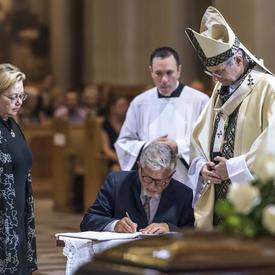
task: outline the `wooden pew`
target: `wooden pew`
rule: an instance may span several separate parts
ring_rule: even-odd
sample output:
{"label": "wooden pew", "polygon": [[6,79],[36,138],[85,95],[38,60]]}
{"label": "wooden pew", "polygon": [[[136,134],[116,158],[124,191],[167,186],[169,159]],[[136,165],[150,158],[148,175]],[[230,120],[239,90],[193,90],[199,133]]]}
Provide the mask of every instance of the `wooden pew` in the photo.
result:
{"label": "wooden pew", "polygon": [[102,153],[101,136],[101,130],[102,118],[96,117],[98,118],[92,118],[86,121],[86,127],[85,145],[87,149],[86,153],[84,157],[85,176],[84,187],[84,208],[86,209],[95,201],[96,195],[100,188],[108,171],[107,166],[107,161],[104,157]]}
{"label": "wooden pew", "polygon": [[84,129],[83,125],[70,125],[68,122],[61,119],[53,119],[53,128],[54,132],[53,141],[53,160],[52,164],[53,174],[53,192],[54,210],[58,211],[69,212],[75,212],[74,205],[75,178],[77,163],[81,162],[83,154],[84,134]]}
{"label": "wooden pew", "polygon": [[32,165],[33,191],[35,197],[50,197],[52,193],[52,169],[53,145],[53,131],[52,126],[50,123],[46,125],[35,125],[37,124],[23,125],[22,128],[23,132],[32,152],[32,156],[33,160]]}
{"label": "wooden pew", "polygon": [[[54,134],[53,167],[53,182],[54,190],[53,194],[54,204],[54,210],[68,212],[75,212],[80,211],[79,205],[75,205],[81,200],[83,201],[82,210],[86,210],[88,206],[92,203],[100,187],[106,172],[107,166],[105,161],[101,156],[101,143],[100,136],[101,118],[94,118],[86,121],[86,123],[82,125],[73,125],[63,120],[55,119],[53,123]],[[77,201],[76,196],[78,196]]]}

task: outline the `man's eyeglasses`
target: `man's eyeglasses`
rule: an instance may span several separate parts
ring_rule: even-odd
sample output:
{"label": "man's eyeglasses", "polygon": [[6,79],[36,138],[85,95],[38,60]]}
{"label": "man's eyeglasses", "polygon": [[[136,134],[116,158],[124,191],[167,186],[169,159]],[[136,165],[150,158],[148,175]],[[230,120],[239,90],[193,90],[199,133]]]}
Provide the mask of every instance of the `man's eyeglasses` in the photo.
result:
{"label": "man's eyeglasses", "polygon": [[222,69],[216,70],[219,72],[212,72],[206,69],[204,70],[204,74],[205,73],[209,76],[218,78],[222,78],[225,71],[226,67],[232,65],[235,58],[235,55],[234,55],[231,57],[226,61],[225,60],[224,67]]}
{"label": "man's eyeglasses", "polygon": [[220,74],[208,71],[209,70],[204,70],[204,74],[205,72],[208,76],[213,77],[222,78],[222,74]]}
{"label": "man's eyeglasses", "polygon": [[26,100],[28,96],[28,94],[26,93],[22,93],[20,94],[13,94],[9,95],[1,94],[4,96],[10,100],[10,101],[15,102],[16,102],[20,99],[22,102]]}
{"label": "man's eyeglasses", "polygon": [[170,176],[164,179],[155,179],[149,176],[144,175],[141,167],[140,166],[141,172],[141,176],[144,182],[144,183],[148,184],[148,185],[153,183],[154,181],[155,186],[158,188],[162,188],[168,185],[172,177],[176,171],[173,171]]}

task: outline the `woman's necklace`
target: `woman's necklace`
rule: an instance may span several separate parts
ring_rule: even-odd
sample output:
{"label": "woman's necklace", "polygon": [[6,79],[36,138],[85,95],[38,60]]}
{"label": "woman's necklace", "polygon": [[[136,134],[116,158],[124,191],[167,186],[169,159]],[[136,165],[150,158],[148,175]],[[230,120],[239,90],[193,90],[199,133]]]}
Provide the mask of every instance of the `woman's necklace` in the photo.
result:
{"label": "woman's necklace", "polygon": [[2,119],[3,125],[9,130],[12,137],[13,138],[15,138],[16,134],[15,136],[15,133],[12,128],[11,125],[10,121],[7,120],[9,119]]}
{"label": "woman's necklace", "polygon": [[14,138],[15,138],[15,134],[12,128],[10,131],[11,136]]}

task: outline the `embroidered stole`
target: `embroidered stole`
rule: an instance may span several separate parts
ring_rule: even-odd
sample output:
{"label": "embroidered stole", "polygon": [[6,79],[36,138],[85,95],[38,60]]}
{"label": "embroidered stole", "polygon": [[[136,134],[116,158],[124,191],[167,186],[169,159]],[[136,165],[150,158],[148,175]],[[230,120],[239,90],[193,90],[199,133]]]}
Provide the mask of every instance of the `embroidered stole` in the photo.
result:
{"label": "embroidered stole", "polygon": [[[251,71],[252,69],[251,67],[240,81],[240,85],[233,93],[229,93],[229,87],[222,87],[218,94],[218,95],[214,110],[215,114],[213,132],[210,149],[211,158],[212,162],[216,156],[219,155],[228,159],[234,157],[234,147],[235,135],[237,123],[238,113],[240,105],[245,98],[253,89],[254,85],[259,79],[262,72],[260,73],[256,70]],[[231,180],[226,180],[219,184],[215,184],[215,202],[221,199],[225,199],[228,189],[229,185],[231,184]],[[218,224],[221,220],[220,217],[214,216],[214,225]]]}

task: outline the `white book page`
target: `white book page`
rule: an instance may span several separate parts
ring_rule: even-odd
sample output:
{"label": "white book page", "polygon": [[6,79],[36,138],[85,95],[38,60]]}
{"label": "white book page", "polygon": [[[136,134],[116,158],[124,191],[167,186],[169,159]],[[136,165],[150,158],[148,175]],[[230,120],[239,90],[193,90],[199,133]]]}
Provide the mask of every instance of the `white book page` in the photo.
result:
{"label": "white book page", "polygon": [[108,240],[125,239],[133,239],[138,237],[143,234],[141,232],[129,233],[125,233],[107,232],[87,231],[86,232],[66,233],[58,233],[55,235],[58,240],[60,236],[61,237],[65,237],[83,239],[93,240],[102,241]]}

